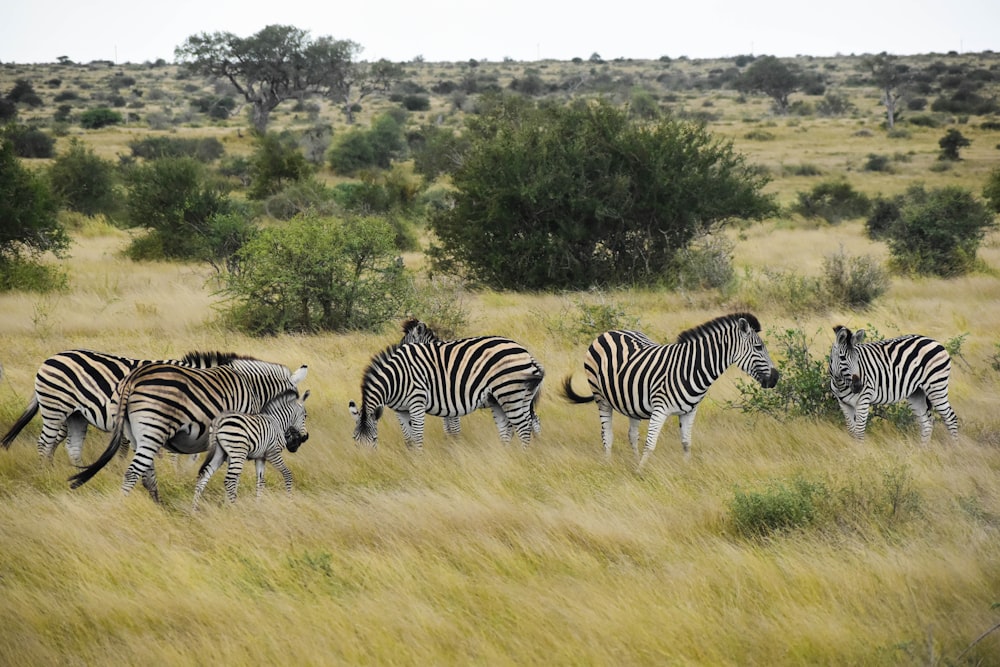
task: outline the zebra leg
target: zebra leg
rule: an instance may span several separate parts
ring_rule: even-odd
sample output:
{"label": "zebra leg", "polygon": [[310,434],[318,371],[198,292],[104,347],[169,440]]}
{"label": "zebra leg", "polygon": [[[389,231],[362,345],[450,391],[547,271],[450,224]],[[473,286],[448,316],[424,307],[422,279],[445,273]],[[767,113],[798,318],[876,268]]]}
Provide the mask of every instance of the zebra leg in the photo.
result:
{"label": "zebra leg", "polygon": [[628,437],[630,445],[636,459],[638,459],[639,455],[638,445],[639,431],[641,420],[634,418],[629,418],[629,424]]}
{"label": "zebra leg", "polygon": [[[65,423],[68,435],[66,443],[67,453],[71,462],[74,466],[81,467],[84,465],[82,457],[82,450],[88,428],[88,423],[84,417],[78,413],[74,413],[68,417]],[[52,454],[50,450],[49,454],[50,458]]]}
{"label": "zebra leg", "polygon": [[850,404],[838,399],[839,406],[844,416],[846,425],[849,433],[853,436],[854,432],[855,416],[855,408]]}
{"label": "zebra leg", "polygon": [[666,411],[661,408],[659,409],[654,409],[650,418],[644,450],[638,464],[637,471],[641,472],[652,453],[655,449],[660,432],[668,415]]}
{"label": "zebra leg", "polygon": [[953,441],[958,438],[958,420],[957,416],[949,402],[947,394],[947,386],[944,391],[928,394],[928,401],[933,408],[940,416],[944,422]]}
{"label": "zebra leg", "polygon": [[151,465],[142,473],[142,479],[143,485],[147,490],[155,503],[159,503],[158,486],[155,471],[155,466]]}
{"label": "zebra leg", "polygon": [[52,427],[51,424],[54,420],[48,419],[43,419],[43,427],[37,445],[38,457],[48,459],[51,463],[56,447],[67,437],[68,427],[68,417],[60,420],[58,428]]}
{"label": "zebra leg", "polygon": [[460,417],[444,417],[444,430],[447,435],[458,435],[461,431]]}
{"label": "zebra leg", "polygon": [[614,439],[612,427],[613,408],[610,403],[598,396],[595,396],[599,411],[599,416],[601,424],[601,435],[606,459],[610,459],[613,441]]}
{"label": "zebra leg", "polygon": [[681,442],[685,458],[689,458],[690,454],[690,449],[692,438],[693,425],[697,410],[697,405],[690,412],[679,415],[679,422]]}
{"label": "zebra leg", "polygon": [[506,445],[510,442],[513,432],[513,427],[501,406],[496,403],[491,403],[490,408],[502,442]]}
{"label": "zebra leg", "polygon": [[260,499],[265,485],[265,478],[264,474],[265,470],[265,460],[262,458],[254,459],[256,476],[256,497]]}
{"label": "zebra leg", "polygon": [[196,510],[200,498],[210,479],[225,461],[227,457],[225,452],[222,447],[216,446],[211,455],[211,459],[206,462],[200,474],[196,484],[193,505],[193,509]]}
{"label": "zebra leg", "polygon": [[[128,495],[142,476],[144,486],[149,489],[147,478],[147,471],[153,468],[153,462],[159,447],[158,445],[150,445],[145,443],[137,446],[132,460],[126,470],[122,486],[122,490],[123,494]],[[137,438],[136,443],[142,439]]]}
{"label": "zebra leg", "polygon": [[855,416],[851,431],[852,436],[859,441],[864,441],[867,422],[869,416],[870,404],[869,400],[859,400],[855,408]]}
{"label": "zebra leg", "polygon": [[923,391],[919,390],[907,398],[907,401],[918,422],[920,431],[921,442],[924,446],[929,443],[933,427],[932,419],[929,402]]}
{"label": "zebra leg", "polygon": [[413,444],[413,432],[410,413],[405,411],[395,411],[395,414],[400,424],[405,444],[407,448],[412,448]]}
{"label": "zebra leg", "polygon": [[224,483],[228,501],[232,503],[236,501],[238,484],[248,453],[246,449],[239,448],[235,451],[230,452],[229,461],[225,478]]}
{"label": "zebra leg", "polygon": [[409,413],[409,419],[413,446],[417,451],[422,451],[423,445],[423,440],[426,414],[422,406],[415,406]]}
{"label": "zebra leg", "polygon": [[284,479],[285,489],[288,494],[291,494],[293,481],[291,472],[283,460],[281,449],[270,449],[267,454],[267,460],[278,469]]}

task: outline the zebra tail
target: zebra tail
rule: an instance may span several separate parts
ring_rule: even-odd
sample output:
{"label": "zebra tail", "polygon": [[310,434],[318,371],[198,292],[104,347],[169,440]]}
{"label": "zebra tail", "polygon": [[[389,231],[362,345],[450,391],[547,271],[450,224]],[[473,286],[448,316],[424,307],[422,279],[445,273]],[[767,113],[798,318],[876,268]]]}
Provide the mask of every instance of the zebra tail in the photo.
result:
{"label": "zebra tail", "polygon": [[4,449],[8,449],[16,437],[38,412],[39,408],[39,404],[37,394],[33,394],[28,406],[11,428],[3,437],[0,443]]}
{"label": "zebra tail", "polygon": [[563,386],[563,396],[572,402],[580,404],[592,402],[595,400],[594,395],[584,396],[576,393],[572,387],[572,376],[568,376],[564,379]]}
{"label": "zebra tail", "polygon": [[120,400],[117,407],[111,441],[100,457],[91,464],[82,468],[79,472],[68,478],[72,489],[79,488],[99,472],[117,453],[125,440],[125,422],[127,415],[127,407],[132,387],[130,383],[121,388]]}

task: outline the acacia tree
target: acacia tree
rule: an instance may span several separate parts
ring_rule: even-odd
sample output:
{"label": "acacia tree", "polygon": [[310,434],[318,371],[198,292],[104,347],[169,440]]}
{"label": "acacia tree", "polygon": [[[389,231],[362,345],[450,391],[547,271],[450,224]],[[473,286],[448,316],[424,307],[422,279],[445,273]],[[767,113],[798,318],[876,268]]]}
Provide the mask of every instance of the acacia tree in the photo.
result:
{"label": "acacia tree", "polygon": [[228,32],[202,33],[188,37],[183,45],[175,49],[175,56],[179,62],[186,63],[189,70],[200,75],[225,78],[233,85],[251,107],[251,120],[257,131],[265,132],[271,111],[287,99],[298,99],[327,90],[351,65],[351,59],[359,48],[356,43],[324,36],[312,41],[307,31],[284,25],[270,25],[253,35],[244,39]]}
{"label": "acacia tree", "polygon": [[762,218],[774,211],[774,202],[760,191],[769,180],[732,149],[731,144],[714,140],[702,126],[666,117],[653,122],[629,120],[628,112],[605,101],[578,101],[566,107],[548,103],[537,107],[524,97],[482,98],[481,113],[466,120],[469,148],[453,173],[454,203],[433,213],[429,223],[439,242],[430,249],[436,268],[462,274],[499,289],[581,289],[596,285],[652,284],[665,278],[678,252],[700,235],[733,218]]}
{"label": "acacia tree", "polygon": [[735,83],[738,90],[749,93],[760,92],[772,98],[779,113],[783,115],[787,112],[790,94],[800,87],[800,76],[794,69],[774,56],[764,56],[755,60],[740,77]]}
{"label": "acacia tree", "polygon": [[901,87],[905,84],[909,69],[907,65],[898,63],[896,57],[883,52],[875,56],[864,58],[861,66],[871,74],[872,81],[879,89],[882,104],[886,107],[887,127],[893,130],[897,112],[896,108],[901,96]]}

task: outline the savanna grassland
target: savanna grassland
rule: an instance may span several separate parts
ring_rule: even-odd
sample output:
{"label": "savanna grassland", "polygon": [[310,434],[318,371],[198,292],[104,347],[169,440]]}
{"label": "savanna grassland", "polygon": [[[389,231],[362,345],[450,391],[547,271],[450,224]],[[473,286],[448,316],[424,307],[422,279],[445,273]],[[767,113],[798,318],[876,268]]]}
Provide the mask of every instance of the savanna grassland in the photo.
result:
{"label": "savanna grassland", "polygon": [[[1000,621],[1000,370],[1000,233],[989,234],[979,252],[980,269],[957,279],[897,277],[869,311],[804,307],[775,285],[774,273],[818,276],[825,256],[838,250],[887,259],[886,247],[865,237],[862,219],[830,224],[785,213],[769,221],[728,229],[738,283],[725,292],[632,290],[571,294],[524,294],[458,289],[451,298],[468,314],[464,334],[497,333],[522,342],[545,365],[540,436],[527,448],[501,445],[487,411],[462,419],[462,435],[450,439],[431,417],[423,453],[407,451],[394,417],[383,418],[377,451],[356,449],[347,402],[358,398],[361,375],[372,354],[399,339],[398,332],[250,338],[221,326],[208,265],[130,261],[120,255],[131,233],[96,221],[77,224],[65,267],[70,288],[62,293],[0,293],[0,426],[6,431],[28,403],[39,363],[57,350],[84,347],[142,358],[171,358],[192,350],[231,350],[294,366],[309,364],[309,441],[286,459],[295,477],[295,492],[287,497],[273,468],[263,497],[254,499],[252,475],[244,475],[237,503],[226,505],[220,475],[212,480],[198,512],[190,511],[197,465],[194,460],[157,460],[162,505],[154,505],[141,487],[124,499],[119,489],[127,459],[116,459],[86,486],[70,491],[66,478],[74,472],[61,446],[50,466],[36,457],[37,418],[0,459],[0,663],[16,665],[101,664],[573,664],[834,665],[1000,664],[1000,631],[982,636]],[[582,358],[589,340],[578,335],[582,305],[606,305],[659,341],[734,309],[754,312],[778,365],[784,361],[775,341],[787,328],[804,331],[816,359],[828,355],[833,324],[875,328],[883,337],[912,331],[961,344],[952,371],[951,400],[960,420],[960,438],[952,443],[938,419],[930,444],[884,420],[872,420],[865,443],[852,441],[842,423],[750,415],[730,406],[745,375],[730,368],[699,407],[690,459],[683,458],[676,427],[665,428],[648,466],[638,475],[626,439],[627,420],[617,416],[613,458],[603,460],[596,407],[571,405],[558,398],[558,385],[571,373],[583,387]],[[949,116],[940,127],[908,127],[906,136],[887,137],[873,89],[841,84],[858,109],[845,117],[773,116],[764,98],[739,99],[733,90],[687,90],[661,102],[675,111],[710,111],[709,127],[772,174],[770,190],[786,205],[821,179],[842,176],[867,195],[900,193],[913,183],[961,185],[978,194],[1000,157],[1000,132]],[[735,499],[797,488],[815,489],[825,508],[810,522],[762,537],[744,536],[733,523]],[[60,143],[76,135],[107,157],[126,152],[129,139],[156,131],[140,124],[88,132],[72,128]],[[217,134],[230,151],[251,150],[237,120],[212,125],[193,118],[168,130],[179,135]],[[973,142],[948,170],[932,170],[945,126],[956,126]],[[548,76],[570,76],[577,63],[479,64],[509,78],[529,66]],[[611,75],[650,79],[663,63],[607,63]],[[412,64],[426,84],[461,70],[462,64]],[[164,69],[132,68],[153,73],[178,110],[184,89]],[[44,81],[57,66],[3,67],[0,89],[36,68]],[[672,74],[704,77],[716,63],[673,61]],[[863,171],[869,153],[894,155],[892,172]],[[93,461],[109,438],[91,430],[83,456]],[[435,97],[431,112],[457,124],[461,111]],[[275,124],[291,128],[306,120],[282,109]],[[81,67],[75,75],[94,83],[105,71]],[[836,73],[851,70],[847,57],[834,61]],[[411,253],[406,265],[423,267],[421,253]],[[968,57],[997,65],[993,54]]]}

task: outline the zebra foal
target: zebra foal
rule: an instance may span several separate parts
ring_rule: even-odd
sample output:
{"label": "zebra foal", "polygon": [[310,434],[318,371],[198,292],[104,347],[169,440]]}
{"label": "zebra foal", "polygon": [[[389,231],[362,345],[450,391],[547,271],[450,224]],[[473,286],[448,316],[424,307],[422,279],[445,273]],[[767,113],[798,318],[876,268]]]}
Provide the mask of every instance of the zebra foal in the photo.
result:
{"label": "zebra foal", "polygon": [[502,442],[509,442],[515,430],[524,445],[529,443],[533,432],[535,417],[534,407],[544,375],[543,367],[519,343],[495,335],[454,340],[392,346],[374,357],[363,376],[360,407],[351,400],[348,407],[355,420],[354,438],[359,444],[377,447],[378,423],[385,405],[395,411],[408,447],[422,448],[426,414],[455,419],[484,407],[491,408]]}
{"label": "zebra foal", "polygon": [[[748,313],[739,313],[719,317],[682,333],[674,344],[657,345],[642,333],[630,331],[609,331],[597,337],[587,351],[584,366],[591,395],[578,395],[572,387],[572,375],[563,382],[563,396],[574,403],[597,402],[605,456],[610,457],[613,440],[612,419],[614,410],[623,414],[630,419],[629,440],[641,471],[654,450],[662,427],[669,416],[678,414],[682,447],[685,455],[689,454],[694,420],[698,406],[710,387],[734,363],[766,388],[773,388],[780,377],[759,335],[760,325],[756,317]],[[638,448],[638,423],[647,418],[649,422],[644,448],[640,459]]]}
{"label": "zebra foal", "polygon": [[229,503],[236,500],[239,479],[246,461],[254,461],[257,476],[256,493],[259,498],[265,485],[264,476],[265,460],[275,466],[283,476],[286,492],[292,493],[292,474],[282,458],[282,451],[286,448],[293,453],[310,437],[306,428],[306,412],[304,404],[311,392],[306,391],[300,400],[295,392],[286,392],[268,402],[259,415],[229,412],[216,416],[209,425],[207,454],[199,472],[193,504],[195,510],[207,483],[224,462],[228,462],[224,485]]}
{"label": "zebra foal", "polygon": [[871,405],[884,405],[906,400],[918,420],[923,445],[929,442],[933,427],[931,409],[939,413],[953,440],[958,436],[958,419],[948,399],[951,360],[948,352],[939,342],[922,335],[910,334],[887,340],[865,343],[865,330],[854,331],[839,325],[834,327],[835,337],[831,350],[829,367],[831,388],[844,415],[849,433],[858,440],[863,440]]}

